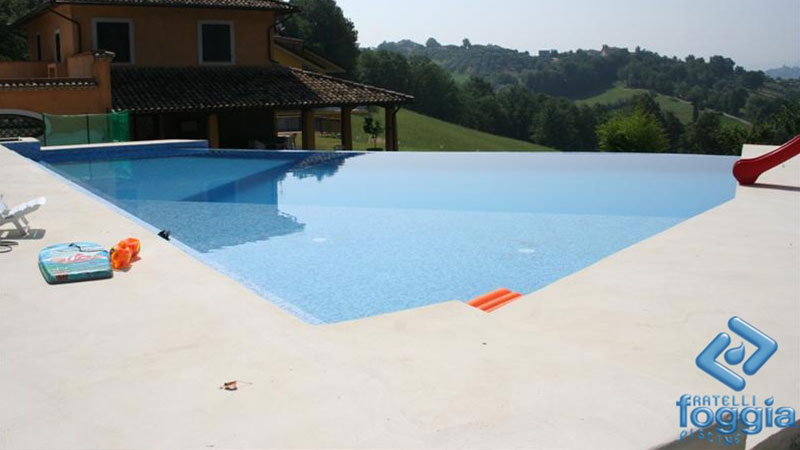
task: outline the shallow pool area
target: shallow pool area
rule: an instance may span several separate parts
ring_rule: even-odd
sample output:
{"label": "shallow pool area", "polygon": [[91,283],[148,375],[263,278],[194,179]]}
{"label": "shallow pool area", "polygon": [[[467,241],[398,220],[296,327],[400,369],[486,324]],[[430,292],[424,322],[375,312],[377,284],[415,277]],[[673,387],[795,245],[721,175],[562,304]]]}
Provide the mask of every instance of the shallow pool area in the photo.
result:
{"label": "shallow pool area", "polygon": [[583,153],[437,153],[315,154],[302,152],[215,152],[193,156],[49,163],[50,168],[157,228],[171,230],[173,237],[196,251],[202,259],[310,323],[334,323],[452,300],[467,300],[500,287],[530,293],[733,198],[736,185],[729,172],[736,158],[711,156]]}

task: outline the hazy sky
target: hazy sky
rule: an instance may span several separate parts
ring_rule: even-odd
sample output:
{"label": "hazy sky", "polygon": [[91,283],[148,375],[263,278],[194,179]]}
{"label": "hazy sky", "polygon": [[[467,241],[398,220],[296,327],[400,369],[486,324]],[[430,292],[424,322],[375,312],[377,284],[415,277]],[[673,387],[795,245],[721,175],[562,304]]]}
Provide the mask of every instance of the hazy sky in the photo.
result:
{"label": "hazy sky", "polygon": [[348,18],[353,20],[359,33],[359,41],[362,46],[373,47],[384,41],[408,39],[423,43],[431,36],[443,44],[460,44],[465,36],[475,44],[490,43],[506,47],[535,52],[541,49],[573,50],[578,48],[598,49],[605,43],[613,46],[633,48],[637,45],[670,56],[684,57],[690,54],[706,57],[717,54],[730,57],[748,69],[767,69],[787,64],[800,65],[800,0],[501,0],[497,1],[477,0],[336,0]]}

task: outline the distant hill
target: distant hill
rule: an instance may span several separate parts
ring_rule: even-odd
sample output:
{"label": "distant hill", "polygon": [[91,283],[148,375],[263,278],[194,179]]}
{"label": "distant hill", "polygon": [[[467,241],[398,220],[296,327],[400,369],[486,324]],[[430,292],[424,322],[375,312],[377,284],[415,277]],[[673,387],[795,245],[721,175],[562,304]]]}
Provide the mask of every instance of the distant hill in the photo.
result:
{"label": "distant hill", "polygon": [[789,67],[784,65],[783,67],[774,69],[767,70],[766,73],[768,76],[774,79],[800,79],[800,67]]}
{"label": "distant hill", "polygon": [[777,97],[785,97],[787,92],[796,89],[780,80],[773,81],[760,71],[748,71],[729,58],[717,55],[706,59],[690,55],[683,59],[661,55],[638,47],[634,51],[604,45],[599,49],[565,51],[543,50],[534,55],[490,44],[484,45],[471,44],[466,38],[462,45],[442,45],[432,38],[424,45],[408,40],[382,43],[376,50],[402,54],[407,57],[418,56],[427,57],[450,73],[456,82],[463,83],[471,77],[486,79],[496,90],[520,85],[532,93],[564,97],[575,100],[590,98],[610,91],[613,98],[615,87],[650,91],[687,103],[682,108],[692,110],[691,103],[697,104],[700,108],[723,112],[735,116],[740,115],[751,96],[769,84]]}
{"label": "distant hill", "polygon": [[[420,114],[404,108],[398,114],[399,145],[402,151],[538,151],[552,150],[547,147],[528,142],[495,135],[471,129]],[[354,115],[352,124],[354,145],[356,150],[365,150],[373,146],[370,136],[363,132],[364,116]],[[331,149],[340,144],[340,139],[321,135],[317,140],[321,149]],[[374,117],[383,123],[384,111],[380,109]],[[383,146],[383,140],[379,138],[377,146]]]}
{"label": "distant hill", "polygon": [[[598,129],[612,119],[628,120],[635,107],[644,112],[667,134],[669,151],[695,153],[738,154],[744,141],[770,144],[784,142],[795,134],[795,102],[800,101],[800,80],[771,79],[763,71],[748,71],[728,57],[717,55],[706,58],[689,55],[684,58],[666,56],[638,47],[633,50],[603,45],[601,49],[564,51],[544,50],[532,54],[498,46],[473,44],[466,38],[461,45],[442,45],[432,38],[423,45],[412,41],[385,42],[375,49],[363,49],[359,58],[358,81],[411,94],[417,99],[408,109],[476,130],[565,150],[598,148],[624,150],[624,146],[602,140]],[[440,142],[401,144],[402,148],[449,149],[447,143],[462,138],[454,128],[448,134],[431,131]],[[471,140],[460,139],[459,148],[477,148]],[[408,137],[412,137],[417,127],[413,123]]]}
{"label": "distant hill", "polygon": [[383,42],[377,49],[403,54],[404,56],[423,55],[436,62],[452,74],[457,79],[464,79],[470,76],[478,76],[486,79],[494,84],[507,84],[519,79],[519,75],[523,72],[540,68],[539,62],[528,53],[493,45],[471,45],[465,46],[441,45],[430,39],[428,44],[424,45],[408,40],[403,40],[398,42]]}
{"label": "distant hill", "polygon": [[[591,106],[600,104],[607,105],[611,105],[620,104],[632,100],[635,96],[648,93],[649,91],[642,89],[629,88],[622,86],[622,83],[617,83],[611,88],[594,96],[575,99],[577,104]],[[660,94],[655,94],[655,99],[663,111],[673,113],[683,124],[687,125],[691,123],[693,118],[693,108],[691,104],[685,101],[673,97]],[[743,119],[734,117],[726,114],[720,117],[722,124],[751,126],[751,124]]]}

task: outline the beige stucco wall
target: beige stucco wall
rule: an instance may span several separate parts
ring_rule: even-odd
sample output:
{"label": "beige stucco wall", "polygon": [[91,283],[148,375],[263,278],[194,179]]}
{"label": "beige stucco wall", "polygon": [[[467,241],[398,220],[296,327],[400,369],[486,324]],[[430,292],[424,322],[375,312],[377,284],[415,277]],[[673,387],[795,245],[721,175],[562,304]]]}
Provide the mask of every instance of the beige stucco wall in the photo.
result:
{"label": "beige stucco wall", "polygon": [[[0,89],[0,109],[13,109],[30,111],[38,113],[63,114],[105,113],[112,107],[110,64],[109,60],[102,56],[96,56],[88,52],[70,56],[65,64],[61,65],[60,72],[60,77],[93,79],[97,85],[92,87],[77,87],[71,86],[24,88],[26,89]],[[26,70],[31,73],[41,67],[39,63],[22,63],[13,65],[18,73],[22,73]],[[24,64],[31,64],[31,69],[25,69]],[[37,77],[43,76],[39,73]]]}
{"label": "beige stucco wall", "polygon": [[[132,21],[134,41],[134,63],[140,66],[185,66],[199,64],[198,51],[198,22],[203,21],[231,21],[234,27],[235,63],[239,65],[260,65],[269,64],[268,49],[268,33],[275,17],[272,11],[258,11],[148,7],[80,5],[74,5],[70,7],[60,6],[58,11],[71,17],[79,23],[83,51],[92,50],[94,46],[92,19],[103,18],[126,19]],[[37,33],[43,36],[43,55],[45,59],[53,59],[52,35],[56,27],[61,27],[64,57],[78,51],[76,25],[52,13],[44,13],[25,25],[32,56],[35,55],[35,37]]]}
{"label": "beige stucco wall", "polygon": [[[56,30],[60,30],[61,35],[62,61],[65,61],[67,57],[78,52],[77,36],[76,25],[65,18],[51,12],[42,14],[23,26],[27,36],[29,51],[29,59],[36,62],[36,36],[40,34],[42,43],[42,61],[54,62],[56,57],[55,46],[55,34]],[[72,6],[68,5],[61,5],[52,7],[53,10],[68,17],[71,15]]]}
{"label": "beige stucco wall", "polygon": [[103,102],[103,96],[99,87],[92,88],[80,89],[65,88],[55,89],[4,91],[0,91],[0,109],[17,109],[31,111],[38,113],[65,114],[106,113],[106,106]]}

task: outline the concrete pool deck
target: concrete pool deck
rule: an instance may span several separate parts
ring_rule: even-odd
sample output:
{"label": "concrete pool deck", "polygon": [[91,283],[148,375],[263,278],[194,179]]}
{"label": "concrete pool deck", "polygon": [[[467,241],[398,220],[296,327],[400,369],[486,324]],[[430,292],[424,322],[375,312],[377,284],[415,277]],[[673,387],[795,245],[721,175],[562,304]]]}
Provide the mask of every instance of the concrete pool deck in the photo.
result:
{"label": "concrete pool deck", "polygon": [[[694,359],[736,314],[772,336],[781,347],[757,375],[748,378],[745,393],[763,399],[774,396],[776,406],[800,407],[800,163],[797,158],[765,175],[759,187],[739,188],[735,199],[553,284],[491,315],[454,302],[331,326],[309,326],[152,234],[149,230],[81,192],[33,162],[0,147],[0,189],[10,206],[44,194],[49,203],[30,217],[37,239],[21,239],[11,252],[0,256],[0,448],[550,448],[645,449],[667,444],[679,438],[677,401],[682,394],[709,395],[734,393],[696,367]],[[40,248],[53,243],[90,240],[109,246],[128,235],[143,238],[143,260],[111,280],[53,287],[44,282],[35,263]],[[778,429],[768,429],[746,440],[751,449]],[[746,146],[746,158],[767,152],[770,147]],[[218,389],[229,380],[241,380],[237,393]]]}

